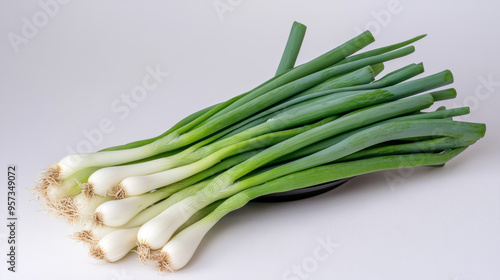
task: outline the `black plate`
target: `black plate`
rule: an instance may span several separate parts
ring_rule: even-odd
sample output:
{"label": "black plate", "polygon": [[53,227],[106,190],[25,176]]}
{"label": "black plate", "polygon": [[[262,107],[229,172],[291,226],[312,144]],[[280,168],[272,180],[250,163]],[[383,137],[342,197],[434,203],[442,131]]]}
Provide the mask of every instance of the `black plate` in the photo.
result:
{"label": "black plate", "polygon": [[352,178],[343,179],[316,185],[300,189],[293,190],[284,192],[271,194],[259,197],[252,201],[259,202],[269,203],[282,202],[293,201],[307,198],[315,196],[326,192],[334,189],[338,187],[346,182]]}

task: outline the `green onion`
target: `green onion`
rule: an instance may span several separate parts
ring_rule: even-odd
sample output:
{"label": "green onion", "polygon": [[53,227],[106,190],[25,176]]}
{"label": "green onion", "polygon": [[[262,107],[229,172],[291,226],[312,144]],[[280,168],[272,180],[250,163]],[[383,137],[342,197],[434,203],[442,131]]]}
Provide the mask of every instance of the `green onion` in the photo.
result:
{"label": "green onion", "polygon": [[453,82],[453,75],[447,70],[418,79],[413,78],[424,72],[423,63],[410,64],[378,78],[391,61],[411,54],[416,50],[411,44],[426,36],[418,36],[403,42],[359,53],[365,47],[374,41],[372,35],[367,31],[314,59],[299,66],[294,66],[307,28],[300,23],[294,22],[275,76],[248,91],[189,115],[158,136],[104,149],[93,153],[68,155],[42,173],[34,191],[36,197],[43,200],[49,213],[62,217],[75,228],[74,238],[90,246],[90,255],[114,263],[135,249],[141,262],[155,258],[160,269],[173,271],[186,266],[205,235],[224,215],[241,207],[256,197],[293,190],[382,170],[419,166],[441,166],[485,136],[485,124],[454,121],[454,117],[470,113],[469,108],[439,108],[434,111],[426,111],[438,102],[455,98],[458,94],[454,88],[438,89]]}
{"label": "green onion", "polygon": [[[446,84],[450,81],[449,72],[446,71],[439,74],[415,81],[409,82],[400,86],[394,86],[387,88],[385,92],[376,91],[366,92],[337,99],[329,100],[331,96],[324,96],[306,104],[301,106],[293,107],[272,117],[271,120],[259,126],[254,127],[253,129],[258,129],[275,125],[282,127],[283,124],[297,124],[306,123],[321,118],[351,110],[379,102],[392,100],[399,95],[406,96],[430,88]],[[157,173],[140,178],[136,177],[131,177],[123,180],[120,187],[129,195],[137,195],[185,178],[210,166],[221,158],[216,156],[211,158],[207,158],[206,162],[198,162],[175,169],[168,172]],[[226,150],[221,150],[219,154],[223,156],[229,152]]]}
{"label": "green onion", "polygon": [[[161,214],[142,226],[139,232],[139,241],[146,246],[157,249],[164,245],[176,228],[182,224],[189,217],[188,213],[202,209],[209,200],[217,198],[216,200],[223,198],[218,195],[224,196],[228,193],[234,192],[235,188],[231,187],[234,181],[255,169],[283,155],[332,136],[349,130],[361,125],[368,125],[370,123],[397,116],[398,114],[407,113],[430,106],[433,102],[432,95],[425,95],[389,103],[370,109],[362,110],[358,113],[339,119],[307,131],[273,146],[265,150],[214,178],[202,191],[191,197],[171,207]],[[290,171],[299,171],[301,170],[286,169]],[[402,121],[396,125],[401,126]]]}
{"label": "green onion", "polygon": [[119,229],[111,232],[100,239],[98,243],[94,245],[90,248],[90,255],[95,258],[105,260],[109,262],[114,262],[122,258],[137,246],[136,238],[139,228],[133,228],[129,229]]}
{"label": "green onion", "polygon": [[302,24],[295,21],[292,26],[288,40],[282,57],[275,75],[278,76],[291,69],[292,69],[295,64],[297,58],[299,53],[306,30],[306,26]]}

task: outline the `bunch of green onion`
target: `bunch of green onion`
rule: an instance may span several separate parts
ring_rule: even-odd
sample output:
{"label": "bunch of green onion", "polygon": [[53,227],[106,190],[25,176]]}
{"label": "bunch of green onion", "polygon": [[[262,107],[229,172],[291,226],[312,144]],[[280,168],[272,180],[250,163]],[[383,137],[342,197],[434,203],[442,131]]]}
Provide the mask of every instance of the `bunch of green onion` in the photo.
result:
{"label": "bunch of green onion", "polygon": [[295,22],[275,76],[249,91],[190,115],[159,136],[87,154],[68,155],[42,172],[34,191],[49,212],[62,217],[76,228],[73,237],[88,244],[93,257],[111,262],[117,261],[132,251],[137,252],[141,262],[154,261],[162,271],[178,270],[187,264],[206,233],[224,216],[260,196],[303,188],[340,179],[382,170],[420,166],[441,166],[484,136],[485,124],[454,121],[453,117],[470,113],[468,108],[426,110],[438,101],[455,98],[457,92],[452,88],[436,90],[453,82],[452,73],[447,70],[421,78],[413,78],[423,72],[423,64],[412,64],[393,71],[380,78],[375,77],[385,68],[383,63],[414,53],[414,48],[411,44],[426,36],[419,36],[404,42],[364,52],[357,53],[375,40],[368,30],[320,56],[299,66],[294,66],[306,29],[304,25]]}

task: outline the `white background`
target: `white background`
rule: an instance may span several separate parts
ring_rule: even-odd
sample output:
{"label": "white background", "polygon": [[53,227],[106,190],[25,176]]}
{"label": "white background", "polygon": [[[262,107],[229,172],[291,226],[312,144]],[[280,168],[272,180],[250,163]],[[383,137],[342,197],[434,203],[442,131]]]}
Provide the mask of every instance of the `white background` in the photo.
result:
{"label": "white background", "polygon": [[[0,279],[163,279],[361,279],[428,279],[437,280],[500,279],[500,215],[498,106],[500,87],[498,17],[499,4],[495,1],[426,1],[422,0],[378,1],[236,1],[117,1],[73,1],[62,5],[43,23],[43,10],[38,1],[1,0],[0,11],[0,171],[0,229]],[[250,89],[274,74],[293,20],[303,22],[308,28],[298,63],[303,63],[349,39],[368,26],[378,40],[370,48],[379,47],[425,33],[429,36],[416,44],[417,53],[386,65],[386,71],[414,62],[424,62],[427,74],[449,69],[454,73],[459,95],[456,100],[444,102],[449,107],[472,106],[472,114],[463,120],[487,123],[487,136],[443,168],[422,168],[390,173],[402,180],[389,182],[385,171],[354,179],[339,189],[311,199],[283,204],[251,204],[223,219],[207,236],[189,265],[175,274],[162,275],[152,266],[139,265],[132,254],[116,264],[98,264],[87,256],[85,248],[68,238],[63,222],[40,212],[40,206],[27,192],[39,170],[56,161],[85,141],[84,131],[96,130],[103,119],[109,119],[113,127],[91,149],[95,150],[159,134],[187,114]],[[6,171],[8,163],[18,166],[18,256],[17,273],[6,272]],[[123,101],[148,73],[147,66],[170,73],[132,109]],[[16,47],[11,43],[8,33],[23,36],[24,17],[32,23],[34,15],[40,27]],[[314,260],[314,253],[321,240],[330,240],[338,245],[323,261]],[[232,9],[219,14],[213,3],[228,3]],[[287,274],[294,265],[302,268],[304,275]],[[113,105],[129,107],[128,113],[114,109]],[[483,80],[495,81],[486,88]]]}

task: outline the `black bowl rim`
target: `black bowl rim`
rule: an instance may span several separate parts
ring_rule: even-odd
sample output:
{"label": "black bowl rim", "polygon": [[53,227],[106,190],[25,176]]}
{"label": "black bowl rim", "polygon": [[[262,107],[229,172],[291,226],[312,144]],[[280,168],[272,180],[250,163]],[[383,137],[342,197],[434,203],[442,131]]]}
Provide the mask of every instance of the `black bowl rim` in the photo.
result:
{"label": "black bowl rim", "polygon": [[257,202],[268,203],[284,202],[300,200],[308,198],[319,195],[332,190],[340,186],[350,180],[352,178],[345,178],[341,179],[308,187],[289,191],[271,194],[259,197],[251,201]]}

